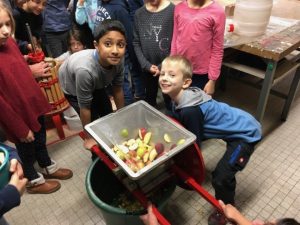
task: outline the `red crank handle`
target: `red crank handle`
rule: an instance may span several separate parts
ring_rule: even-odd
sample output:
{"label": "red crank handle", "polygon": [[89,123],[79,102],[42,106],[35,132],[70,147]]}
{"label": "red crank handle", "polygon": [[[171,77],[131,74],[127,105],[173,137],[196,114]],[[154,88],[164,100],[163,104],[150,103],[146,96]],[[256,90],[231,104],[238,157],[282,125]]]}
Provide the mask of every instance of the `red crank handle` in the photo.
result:
{"label": "red crank handle", "polygon": [[158,222],[161,224],[159,225],[171,225],[166,219],[159,211],[154,205],[152,205],[152,209],[154,214],[157,218]]}
{"label": "red crank handle", "polygon": [[176,174],[179,177],[188,185],[196,191],[205,199],[215,207],[220,213],[224,214],[223,210],[218,201],[208,192],[200,185],[195,181],[195,179],[190,176],[188,176],[185,172],[175,165],[173,165],[173,170]]}
{"label": "red crank handle", "polygon": [[[118,167],[109,157],[100,150],[99,146],[95,145],[91,148],[91,151],[97,155],[106,165],[107,166],[112,170],[113,170]],[[83,140],[87,137],[86,136],[84,132],[80,132],[79,135]]]}

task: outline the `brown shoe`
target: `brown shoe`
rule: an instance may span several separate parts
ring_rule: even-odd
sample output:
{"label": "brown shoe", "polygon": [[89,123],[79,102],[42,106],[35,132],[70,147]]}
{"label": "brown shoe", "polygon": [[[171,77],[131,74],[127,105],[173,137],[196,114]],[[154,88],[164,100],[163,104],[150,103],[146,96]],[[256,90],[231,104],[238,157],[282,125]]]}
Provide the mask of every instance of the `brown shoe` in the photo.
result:
{"label": "brown shoe", "polygon": [[27,187],[27,192],[31,194],[49,194],[54,192],[60,189],[61,186],[59,182],[57,181],[49,181],[51,180],[45,181],[44,178],[41,176],[35,180],[29,182],[28,186]]}
{"label": "brown shoe", "polygon": [[71,170],[63,168],[60,168],[53,173],[49,174],[50,173],[46,174],[43,174],[44,178],[47,179],[54,179],[65,180],[71,178],[73,176],[73,172]]}
{"label": "brown shoe", "polygon": [[51,160],[51,165],[47,166],[48,167],[43,168],[42,172],[44,176],[45,179],[56,179],[65,180],[71,178],[73,176],[73,172],[71,170],[63,168],[59,168],[57,164],[54,160]]}

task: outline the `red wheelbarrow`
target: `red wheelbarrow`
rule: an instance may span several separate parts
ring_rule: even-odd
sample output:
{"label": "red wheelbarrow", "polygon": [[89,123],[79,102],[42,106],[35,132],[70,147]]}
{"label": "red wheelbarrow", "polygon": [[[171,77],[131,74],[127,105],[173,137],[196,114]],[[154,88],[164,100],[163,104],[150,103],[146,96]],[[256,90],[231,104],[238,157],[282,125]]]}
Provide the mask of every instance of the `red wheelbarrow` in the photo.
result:
{"label": "red wheelbarrow", "polygon": [[[92,150],[110,170],[115,171],[125,170],[127,174],[117,175],[122,184],[126,187],[141,204],[146,208],[149,201],[147,197],[148,192],[171,179],[175,179],[177,185],[185,189],[194,190],[215,207],[219,212],[224,213],[217,200],[201,186],[205,176],[205,168],[203,158],[200,150],[198,146],[195,142],[191,142],[179,151],[173,154],[169,152],[167,157],[161,157],[159,164],[154,170],[146,170],[147,174],[133,174],[123,166],[123,161],[118,158],[115,153],[112,153],[111,144],[119,143],[123,139],[116,140],[120,135],[119,131],[130,121],[134,120],[136,124],[131,127],[141,127],[141,124],[149,124],[156,132],[160,132],[159,137],[165,132],[164,129],[170,132],[175,129],[173,134],[178,137],[178,133],[185,135],[185,129],[176,121],[167,117],[143,101],[140,101],[118,111],[117,113],[103,117],[93,122],[85,127],[88,133],[100,144],[101,148],[93,145]],[[171,224],[163,216],[153,204],[153,211],[161,225],[166,225]],[[133,183],[137,182],[139,185],[128,185],[128,179],[130,183],[132,177]],[[85,136],[83,132],[79,134],[84,140]],[[139,115],[142,115],[143,119],[139,119]],[[154,165],[156,160],[153,160]],[[106,140],[111,139],[110,142]]]}

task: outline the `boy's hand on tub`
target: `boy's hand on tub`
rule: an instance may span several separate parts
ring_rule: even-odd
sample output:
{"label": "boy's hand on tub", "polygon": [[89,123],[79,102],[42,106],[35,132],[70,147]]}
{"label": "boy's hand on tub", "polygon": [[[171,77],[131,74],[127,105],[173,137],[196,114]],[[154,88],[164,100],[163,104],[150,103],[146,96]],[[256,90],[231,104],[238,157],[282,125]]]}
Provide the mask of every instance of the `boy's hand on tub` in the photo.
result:
{"label": "boy's hand on tub", "polygon": [[21,163],[16,159],[11,159],[10,162],[10,167],[9,171],[12,173],[17,173],[20,178],[23,178],[24,176],[24,175]]}
{"label": "boy's hand on tub", "polygon": [[24,192],[26,187],[26,185],[28,181],[26,178],[20,178],[18,174],[16,173],[18,172],[16,172],[12,174],[9,184],[15,186],[18,191],[20,194],[21,196]]}

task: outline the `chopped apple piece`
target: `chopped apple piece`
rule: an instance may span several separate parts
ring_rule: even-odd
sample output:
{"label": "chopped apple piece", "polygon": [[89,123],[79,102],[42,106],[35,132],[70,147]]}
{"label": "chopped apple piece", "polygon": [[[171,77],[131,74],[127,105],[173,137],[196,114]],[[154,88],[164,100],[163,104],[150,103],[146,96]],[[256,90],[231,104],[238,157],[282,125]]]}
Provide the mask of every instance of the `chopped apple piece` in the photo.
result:
{"label": "chopped apple piece", "polygon": [[126,154],[127,152],[128,154],[129,150],[126,146],[122,145],[116,145],[118,149],[122,151],[122,152]]}
{"label": "chopped apple piece", "polygon": [[141,160],[139,160],[136,164],[139,170],[143,168],[144,166],[145,168],[145,165],[143,161]]}
{"label": "chopped apple piece", "polygon": [[147,132],[144,137],[144,144],[146,144],[147,145],[150,141],[152,134],[151,132]]}
{"label": "chopped apple piece", "polygon": [[185,143],[185,139],[181,138],[183,139],[178,140],[177,145],[180,145]]}
{"label": "chopped apple piece", "polygon": [[144,153],[145,155],[146,149],[143,147],[139,147],[137,150],[137,154],[139,157],[143,157]]}
{"label": "chopped apple piece", "polygon": [[139,144],[135,143],[129,146],[129,150],[133,151],[137,149],[138,149],[138,145]]}
{"label": "chopped apple piece", "polygon": [[116,153],[116,154],[120,159],[124,161],[125,159],[125,153],[122,152],[124,151],[118,150]]}
{"label": "chopped apple piece", "polygon": [[134,139],[130,139],[127,141],[127,145],[130,146],[134,144],[135,142],[136,144],[136,140]]}
{"label": "chopped apple piece", "polygon": [[146,135],[147,131],[146,128],[140,128],[138,131],[139,137],[142,141],[143,140],[145,135]]}
{"label": "chopped apple piece", "polygon": [[155,159],[158,154],[156,150],[157,149],[153,149],[153,151],[152,149],[149,155],[149,161],[151,162]]}
{"label": "chopped apple piece", "polygon": [[158,154],[161,154],[164,150],[164,145],[161,143],[157,143],[155,146],[155,148]]}
{"label": "chopped apple piece", "polygon": [[143,156],[143,162],[146,163],[148,162],[149,156],[149,152],[146,152]]}
{"label": "chopped apple piece", "polygon": [[166,133],[165,135],[164,133],[164,138],[165,142],[170,143],[171,143],[171,139],[170,135]]}

